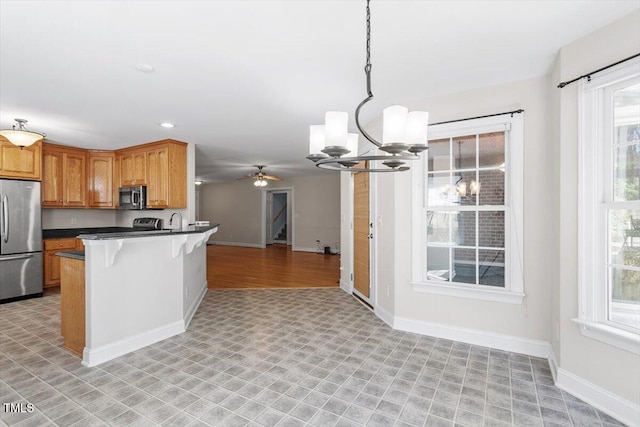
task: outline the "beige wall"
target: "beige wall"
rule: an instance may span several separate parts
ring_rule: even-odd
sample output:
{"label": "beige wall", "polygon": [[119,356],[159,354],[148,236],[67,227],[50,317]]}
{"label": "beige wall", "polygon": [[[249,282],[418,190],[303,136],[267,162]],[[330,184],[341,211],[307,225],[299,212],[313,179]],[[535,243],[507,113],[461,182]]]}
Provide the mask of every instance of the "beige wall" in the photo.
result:
{"label": "beige wall", "polygon": [[[557,276],[553,278],[554,293],[558,301],[559,312],[553,313],[560,332],[560,339],[552,344],[561,369],[580,377],[636,404],[640,404],[640,356],[583,336],[573,319],[578,317],[578,228],[578,192],[579,188],[577,156],[578,152],[578,84],[574,83],[560,90],[560,99],[553,104],[555,114],[560,117],[560,126],[555,130],[551,148],[554,154],[559,155],[557,167],[559,198],[557,214],[559,219],[559,232],[553,240],[562,255]],[[640,52],[640,12],[636,12],[562,48],[559,55],[553,75],[562,82],[568,80]]]}
{"label": "beige wall", "polygon": [[[338,173],[312,176],[299,176],[280,182],[272,182],[264,189],[293,188],[293,215],[294,219],[293,244],[294,250],[316,250],[316,240],[320,240],[322,244],[334,247],[335,243],[340,241],[340,178]],[[263,213],[263,191],[255,187],[251,179],[227,183],[213,184],[202,184],[200,190],[200,218],[221,224],[219,231],[213,236],[212,241],[259,247],[263,241],[262,217]]]}
{"label": "beige wall", "polygon": [[[495,334],[512,336],[539,343],[550,343],[559,364],[560,386],[594,403],[621,398],[636,405],[640,404],[640,359],[637,355],[583,336],[572,319],[578,318],[577,245],[578,241],[577,220],[578,184],[577,165],[578,129],[577,116],[578,84],[573,84],[561,90],[556,88],[557,84],[637,53],[640,49],[640,12],[636,12],[562,48],[550,76],[510,83],[427,100],[411,105],[411,109],[430,111],[432,122],[476,116],[521,108],[525,109],[524,184],[524,290],[526,297],[522,305],[483,301],[415,292],[411,286],[412,234],[423,230],[411,230],[411,175],[402,173],[381,175],[377,180],[377,246],[385,249],[376,258],[377,306],[387,312],[379,315],[428,325],[443,325],[449,331],[473,330],[491,337]],[[350,236],[347,221],[343,226],[343,235]],[[348,181],[343,179],[342,192],[348,192]],[[371,124],[370,129],[380,129],[379,121]],[[343,271],[343,279],[348,278],[348,271]]]}
{"label": "beige wall", "polygon": [[412,230],[412,213],[411,174],[400,173],[383,175],[378,178],[377,218],[382,221],[378,226],[378,247],[385,248],[377,259],[378,302],[397,317],[423,323],[451,326],[548,342],[550,338],[551,300],[551,283],[547,267],[554,261],[548,247],[553,238],[552,229],[548,220],[553,193],[549,191],[554,185],[551,174],[552,168],[547,156],[550,147],[547,110],[549,78],[544,77],[481,89],[429,100],[417,105],[412,105],[412,109],[431,111],[432,122],[450,120],[523,108],[525,112],[524,183],[524,284],[526,297],[522,305],[430,294],[414,291],[411,285],[412,235],[422,230]]}
{"label": "beige wall", "polygon": [[89,227],[105,227],[116,226],[116,210],[82,209],[56,209],[44,208],[42,211],[42,229],[72,228]]}

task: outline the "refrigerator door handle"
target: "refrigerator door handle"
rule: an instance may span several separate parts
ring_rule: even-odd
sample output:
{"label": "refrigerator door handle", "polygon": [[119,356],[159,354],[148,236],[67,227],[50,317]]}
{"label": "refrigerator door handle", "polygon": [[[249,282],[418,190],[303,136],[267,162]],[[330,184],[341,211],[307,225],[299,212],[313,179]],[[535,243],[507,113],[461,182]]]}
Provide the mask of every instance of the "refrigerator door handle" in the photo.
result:
{"label": "refrigerator door handle", "polygon": [[5,261],[17,260],[22,259],[26,259],[33,258],[33,254],[20,254],[18,255],[11,255],[1,256],[0,258],[0,262]]}
{"label": "refrigerator door handle", "polygon": [[8,199],[6,195],[5,194],[2,198],[2,213],[3,218],[2,233],[4,240],[5,243],[8,243],[9,235],[9,228],[8,205]]}

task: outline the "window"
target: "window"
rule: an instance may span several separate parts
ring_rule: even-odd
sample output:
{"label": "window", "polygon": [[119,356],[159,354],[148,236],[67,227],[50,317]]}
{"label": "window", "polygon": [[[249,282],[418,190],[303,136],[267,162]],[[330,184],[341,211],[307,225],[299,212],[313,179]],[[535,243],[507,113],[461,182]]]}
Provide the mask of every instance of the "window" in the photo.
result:
{"label": "window", "polygon": [[585,335],[634,352],[640,352],[640,62],[634,61],[611,69],[581,84],[579,104],[581,109],[580,119],[579,164],[579,263],[580,308],[578,321]]}
{"label": "window", "polygon": [[521,304],[523,298],[522,259],[522,178],[523,114],[506,115],[433,126],[429,130],[429,150],[413,173],[414,195],[414,258],[413,287],[419,291]]}

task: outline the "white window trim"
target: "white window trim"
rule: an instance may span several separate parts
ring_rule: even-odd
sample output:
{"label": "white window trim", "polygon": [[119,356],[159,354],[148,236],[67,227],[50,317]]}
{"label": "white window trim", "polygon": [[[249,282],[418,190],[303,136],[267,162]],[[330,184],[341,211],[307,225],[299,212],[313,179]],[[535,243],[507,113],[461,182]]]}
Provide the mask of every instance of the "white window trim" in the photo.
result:
{"label": "white window trim", "polygon": [[426,266],[427,246],[425,204],[426,166],[427,156],[412,168],[413,213],[412,224],[412,286],[415,291],[473,299],[515,304],[522,304],[524,298],[523,259],[523,213],[524,114],[504,115],[432,126],[429,129],[429,139],[438,139],[480,133],[485,133],[508,130],[505,148],[506,165],[509,169],[505,186],[505,210],[510,212],[505,217],[505,248],[507,257],[505,261],[505,288],[497,288],[489,286],[437,282],[426,279]]}
{"label": "white window trim", "polygon": [[579,307],[578,318],[571,319],[579,324],[581,333],[585,336],[628,351],[640,355],[640,335],[617,327],[607,320],[608,288],[602,286],[602,280],[606,280],[606,229],[602,226],[604,211],[601,207],[604,197],[604,184],[600,173],[593,172],[602,170],[601,163],[603,146],[601,142],[604,130],[601,122],[602,112],[601,89],[640,75],[640,60],[635,59],[600,73],[588,81],[581,80],[578,98],[579,119],[578,132],[578,282]]}

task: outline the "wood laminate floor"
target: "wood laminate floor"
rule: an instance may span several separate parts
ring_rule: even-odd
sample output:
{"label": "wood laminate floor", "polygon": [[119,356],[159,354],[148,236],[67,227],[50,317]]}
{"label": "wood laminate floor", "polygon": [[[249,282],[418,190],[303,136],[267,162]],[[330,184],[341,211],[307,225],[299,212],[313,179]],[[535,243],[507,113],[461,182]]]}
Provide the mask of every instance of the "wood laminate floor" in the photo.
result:
{"label": "wood laminate floor", "polygon": [[274,244],[264,249],[228,246],[211,245],[207,246],[207,278],[209,288],[227,289],[238,288],[306,288],[339,287],[339,273],[340,259],[339,255],[327,255],[305,252],[293,252],[290,246]]}

